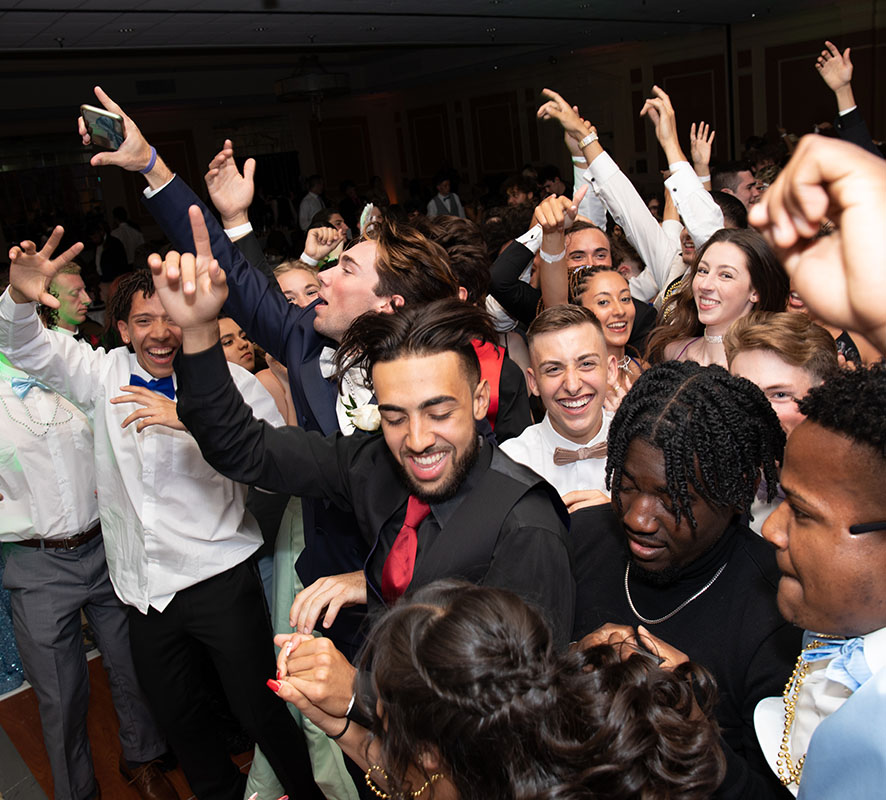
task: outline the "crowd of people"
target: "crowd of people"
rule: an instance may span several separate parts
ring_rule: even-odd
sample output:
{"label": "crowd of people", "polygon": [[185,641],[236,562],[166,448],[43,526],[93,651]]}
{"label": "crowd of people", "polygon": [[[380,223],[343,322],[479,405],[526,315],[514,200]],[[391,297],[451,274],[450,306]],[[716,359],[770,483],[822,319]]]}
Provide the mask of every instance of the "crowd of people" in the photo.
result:
{"label": "crowd of people", "polygon": [[[0,518],[6,597],[0,607],[0,658],[10,677],[23,671],[37,695],[57,800],[100,798],[86,728],[89,688],[80,621],[85,613],[109,676],[120,729],[119,769],[145,798],[178,798],[164,772],[178,761],[198,800],[293,798],[840,798],[877,796],[886,777],[886,538],[886,227],[886,163],[851,95],[852,55],[827,42],[815,66],[836,97],[839,115],[828,133],[751,146],[741,162],[711,163],[714,130],[692,123],[686,157],[669,95],[655,86],[643,109],[669,164],[662,195],[644,198],[600,142],[591,111],[545,89],[538,124],[559,125],[574,168],[571,187],[556,169],[526,170],[500,185],[501,207],[462,202],[447,171],[435,176],[428,206],[390,207],[377,185],[368,199],[347,183],[338,209],[326,203],[322,176],[310,176],[289,230],[258,236],[254,160],[237,163],[230,139],[209,162],[203,202],[101,87],[97,101],[125,121],[120,148],[93,154],[93,166],[142,173],[145,206],[169,240],[137,268],[144,240],[121,208],[113,231],[93,230],[95,299],[88,293],[81,243],[64,243],[62,227],[14,246],[0,308]],[[226,725],[256,745],[248,777],[230,759]],[[100,299],[103,325],[89,314]]]}

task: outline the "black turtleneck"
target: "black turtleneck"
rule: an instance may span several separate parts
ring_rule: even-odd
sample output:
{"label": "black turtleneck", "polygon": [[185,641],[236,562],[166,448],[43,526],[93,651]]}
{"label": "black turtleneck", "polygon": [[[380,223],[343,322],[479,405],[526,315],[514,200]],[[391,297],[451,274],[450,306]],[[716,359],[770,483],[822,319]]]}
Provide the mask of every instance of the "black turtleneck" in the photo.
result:
{"label": "black turtleneck", "polygon": [[610,506],[598,506],[573,513],[571,529],[577,585],[577,600],[573,638],[577,640],[607,622],[646,628],[712,672],[720,689],[717,713],[728,762],[728,773],[717,797],[782,797],[784,791],[764,760],[754,733],[753,712],[760,698],[781,695],[800,649],[802,632],[785,621],[777,611],[776,598],[779,574],[771,546],[745,526],[734,521],[712,548],[685,569],[668,586],[655,586],[633,572],[629,579],[631,597],[638,612],[648,619],[657,619],[669,613],[707,584],[724,562],[727,566],[709,589],[668,620],[653,626],[637,618],[628,604],[623,581],[629,556],[622,527]]}

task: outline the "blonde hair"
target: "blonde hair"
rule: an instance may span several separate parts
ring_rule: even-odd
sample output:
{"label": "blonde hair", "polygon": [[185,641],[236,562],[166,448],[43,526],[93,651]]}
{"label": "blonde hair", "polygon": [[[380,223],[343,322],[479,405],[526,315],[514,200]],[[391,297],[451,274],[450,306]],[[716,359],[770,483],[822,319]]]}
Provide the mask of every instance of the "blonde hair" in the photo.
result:
{"label": "blonde hair", "polygon": [[838,368],[837,348],[834,339],[825,329],[811,321],[806,315],[787,312],[753,312],[732,324],[723,341],[729,365],[740,352],[752,350],[770,350],[790,365],[802,368],[819,381],[823,381]]}

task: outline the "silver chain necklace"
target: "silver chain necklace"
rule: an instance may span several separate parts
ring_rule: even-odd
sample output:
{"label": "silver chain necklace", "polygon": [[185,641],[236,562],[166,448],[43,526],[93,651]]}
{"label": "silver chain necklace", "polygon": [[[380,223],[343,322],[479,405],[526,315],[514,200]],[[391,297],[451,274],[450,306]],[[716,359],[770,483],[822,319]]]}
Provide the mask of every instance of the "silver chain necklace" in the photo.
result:
{"label": "silver chain necklace", "polygon": [[[25,428],[35,436],[40,437],[45,436],[51,428],[60,426],[70,422],[74,415],[69,410],[60,408],[60,396],[53,392],[55,396],[54,410],[52,416],[49,420],[45,420],[35,419],[32,415],[30,410],[22,398],[21,403],[25,411],[27,417],[27,421],[19,418],[13,414],[7,404],[5,399],[0,394],[0,403],[9,419],[15,423]],[[64,411],[67,416],[61,419],[58,419],[60,411]],[[36,430],[28,423],[30,422],[42,428],[42,430]]]}
{"label": "silver chain necklace", "polygon": [[663,622],[669,619],[686,607],[710,588],[718,578],[729,562],[724,563],[717,571],[708,583],[668,614],[658,619],[648,619],[641,615],[636,608],[632,600],[629,588],[629,575],[630,561],[626,567],[624,585],[627,601],[632,611],[637,618],[648,625],[655,625]]}

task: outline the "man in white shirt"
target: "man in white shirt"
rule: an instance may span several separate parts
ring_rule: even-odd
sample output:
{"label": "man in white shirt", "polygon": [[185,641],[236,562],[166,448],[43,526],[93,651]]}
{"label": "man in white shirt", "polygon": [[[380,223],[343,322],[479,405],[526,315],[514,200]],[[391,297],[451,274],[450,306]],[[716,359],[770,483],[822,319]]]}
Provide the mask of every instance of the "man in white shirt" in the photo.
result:
{"label": "man in white shirt", "polygon": [[782,573],[778,589],[778,608],[786,619],[806,629],[805,645],[784,696],[762,699],[755,712],[755,726],[764,754],[783,783],[802,799],[881,797],[886,779],[886,584],[886,495],[883,490],[886,457],[886,368],[878,364],[869,370],[841,371],[810,390],[798,408],[807,417],[789,436],[780,479],[786,499],[765,522],[762,535],[776,546],[778,565]]}
{"label": "man in white shirt", "polygon": [[591,312],[580,306],[562,305],[547,309],[534,320],[528,332],[531,366],[527,373],[530,390],[541,399],[547,413],[542,422],[529,427],[519,436],[503,443],[500,448],[513,459],[531,468],[556,488],[571,512],[580,508],[609,501],[605,493],[606,442],[611,415],[602,408],[608,385],[616,379],[615,357],[609,355],[600,325]]}
{"label": "man in white shirt", "polygon": [[[127,348],[94,351],[87,345],[46,331],[38,321],[32,300],[53,306],[57,301],[44,290],[55,271],[80,250],[77,245],[53,261],[49,260],[63,233],[57,227],[41,252],[29,242],[11,252],[10,288],[0,299],[0,348],[13,362],[81,407],[95,430],[95,463],[99,507],[110,574],[117,595],[128,605],[132,650],[140,683],[198,798],[241,800],[245,779],[226,754],[210,720],[202,713],[200,663],[194,649],[206,648],[233,710],[243,727],[258,741],[289,794],[321,797],[313,782],[304,738],[292,718],[263,685],[275,659],[268,638],[271,630],[259,576],[252,557],[262,542],[256,522],[244,509],[246,487],[223,478],[204,461],[196,443],[175,417],[173,360],[181,344],[181,331],[168,317],[146,271],[123,277],[109,312]],[[279,426],[282,422],[272,398],[248,372],[231,364],[236,386],[258,415]],[[133,401],[142,407],[130,414]]]}
{"label": "man in white shirt", "polygon": [[10,592],[14,629],[24,669],[38,700],[44,741],[50,763],[56,800],[80,800],[99,796],[87,730],[89,681],[81,630],[81,609],[86,615],[98,641],[118,718],[121,747],[120,768],[143,798],[177,800],[178,794],[158,769],[157,759],[168,749],[139,687],[130,647],[127,610],[115,594],[109,578],[100,526],[93,461],[93,435],[86,416],[74,405],[0,358],[0,538],[7,556],[4,585]]}
{"label": "man in white shirt", "polygon": [[316,174],[309,177],[307,182],[308,190],[307,194],[302,198],[299,208],[299,225],[302,231],[306,233],[310,227],[313,218],[315,214],[325,208],[325,203],[322,198],[322,194],[324,189],[324,182],[321,176]]}

